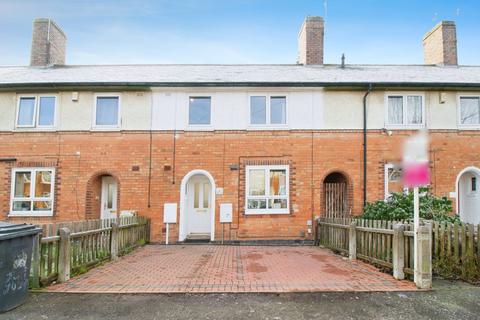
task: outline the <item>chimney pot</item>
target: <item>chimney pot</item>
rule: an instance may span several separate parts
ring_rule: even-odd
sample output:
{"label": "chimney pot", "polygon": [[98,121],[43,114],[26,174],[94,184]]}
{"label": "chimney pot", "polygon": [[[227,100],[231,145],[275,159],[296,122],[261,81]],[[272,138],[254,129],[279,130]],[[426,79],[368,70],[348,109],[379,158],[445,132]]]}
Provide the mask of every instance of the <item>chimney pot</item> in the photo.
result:
{"label": "chimney pot", "polygon": [[303,23],[298,36],[298,63],[306,65],[322,65],[324,56],[324,21],[322,17],[316,16],[307,16]]}
{"label": "chimney pot", "polygon": [[424,64],[450,65],[458,65],[457,56],[457,48],[456,29],[455,22],[451,21],[440,21],[433,29],[426,33],[423,39],[424,55]]}
{"label": "chimney pot", "polygon": [[64,65],[65,61],[66,42],[67,40],[66,36],[59,26],[52,20],[47,18],[38,18],[33,21],[33,27],[31,51],[30,66],[37,66]]}

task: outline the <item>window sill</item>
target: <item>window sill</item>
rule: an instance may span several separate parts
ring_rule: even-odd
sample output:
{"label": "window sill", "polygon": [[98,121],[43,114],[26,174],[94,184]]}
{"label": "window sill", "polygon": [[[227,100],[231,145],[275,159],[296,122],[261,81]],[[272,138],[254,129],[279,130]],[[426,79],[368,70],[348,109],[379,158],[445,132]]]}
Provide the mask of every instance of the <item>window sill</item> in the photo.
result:
{"label": "window sill", "polygon": [[284,125],[249,125],[247,128],[247,130],[252,131],[259,131],[278,130],[288,130],[291,128],[286,124],[282,124]]}
{"label": "window sill", "polygon": [[425,124],[421,124],[419,125],[385,125],[385,129],[392,130],[416,130],[421,129],[426,127],[426,125]]}
{"label": "window sill", "polygon": [[245,215],[287,215],[291,213],[288,211],[252,211],[247,211],[246,210]]}
{"label": "window sill", "polygon": [[121,128],[118,126],[98,126],[96,127],[92,127],[90,131],[121,131]]}
{"label": "window sill", "polygon": [[188,124],[186,128],[186,131],[214,131],[214,127],[211,125],[192,125]]}
{"label": "window sill", "polygon": [[13,131],[14,132],[53,132],[57,131],[57,128],[55,127],[15,127]]}
{"label": "window sill", "polygon": [[477,124],[473,125],[461,125],[459,124],[457,128],[459,129],[457,130],[480,130],[480,124],[476,125]]}
{"label": "window sill", "polygon": [[53,216],[53,212],[42,212],[34,213],[30,211],[23,211],[19,212],[10,212],[8,215],[8,217],[49,217]]}

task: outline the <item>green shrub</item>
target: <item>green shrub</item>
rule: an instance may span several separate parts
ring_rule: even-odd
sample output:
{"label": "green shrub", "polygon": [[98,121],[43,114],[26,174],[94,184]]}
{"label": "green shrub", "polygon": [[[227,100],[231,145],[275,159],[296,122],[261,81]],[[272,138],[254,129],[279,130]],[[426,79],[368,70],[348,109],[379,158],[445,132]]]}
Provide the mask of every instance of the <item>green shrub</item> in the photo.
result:
{"label": "green shrub", "polygon": [[[364,209],[364,214],[360,217],[365,219],[386,220],[394,220],[413,219],[413,191],[406,194],[402,193],[392,193],[390,197],[385,201],[382,200],[367,204]],[[456,215],[451,215],[452,209],[452,201],[446,197],[436,197],[429,192],[428,188],[419,188],[420,198],[420,218],[430,220],[452,222],[459,222],[459,217]]]}

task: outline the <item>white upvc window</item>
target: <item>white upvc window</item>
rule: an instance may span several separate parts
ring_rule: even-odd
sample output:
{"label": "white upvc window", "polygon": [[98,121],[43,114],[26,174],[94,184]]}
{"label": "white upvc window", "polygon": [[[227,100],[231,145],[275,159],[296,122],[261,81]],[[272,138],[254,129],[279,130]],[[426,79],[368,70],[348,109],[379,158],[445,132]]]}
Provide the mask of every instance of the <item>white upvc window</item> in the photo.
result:
{"label": "white upvc window", "polygon": [[53,215],[54,197],[55,168],[14,168],[12,170],[11,195],[10,216],[49,216]]}
{"label": "white upvc window", "polygon": [[17,109],[16,122],[16,128],[53,128],[55,125],[56,103],[56,95],[25,95],[19,96]]}
{"label": "white upvc window", "polygon": [[95,94],[95,103],[93,117],[93,127],[96,129],[119,129],[121,122],[121,102],[120,95],[115,93],[107,93],[103,94]]}
{"label": "white upvc window", "polygon": [[188,117],[188,125],[193,126],[206,127],[211,126],[212,120],[211,122],[212,116],[212,101],[211,96],[189,96]]}
{"label": "white upvc window", "polygon": [[459,127],[468,128],[473,128],[477,129],[480,128],[480,95],[462,95],[458,97],[458,123]]}
{"label": "white upvc window", "polygon": [[423,94],[411,93],[406,94],[398,93],[390,93],[386,95],[385,125],[388,128],[409,129],[413,129],[423,127],[425,124],[425,99]]}
{"label": "white upvc window", "polygon": [[392,192],[399,192],[408,193],[408,188],[403,185],[402,169],[400,165],[392,163],[386,163],[384,169],[384,198],[386,201],[390,197]]}
{"label": "white upvc window", "polygon": [[278,165],[256,166],[246,166],[246,201],[245,214],[289,214],[289,166],[285,165],[276,166]]}
{"label": "white upvc window", "polygon": [[287,97],[284,95],[271,95],[253,94],[249,96],[249,104],[250,126],[285,126],[287,123]]}

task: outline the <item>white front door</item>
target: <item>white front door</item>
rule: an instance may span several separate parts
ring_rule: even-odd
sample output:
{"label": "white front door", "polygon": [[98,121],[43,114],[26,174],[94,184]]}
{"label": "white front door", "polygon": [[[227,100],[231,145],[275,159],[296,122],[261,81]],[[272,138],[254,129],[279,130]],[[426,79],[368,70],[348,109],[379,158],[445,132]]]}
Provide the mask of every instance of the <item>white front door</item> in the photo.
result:
{"label": "white front door", "polygon": [[187,186],[187,208],[186,212],[187,228],[187,234],[198,233],[211,233],[211,186],[208,178],[202,175],[196,175],[191,177]]}
{"label": "white front door", "polygon": [[108,219],[117,217],[117,182],[112,176],[106,176],[102,178],[101,204],[101,219]]}

